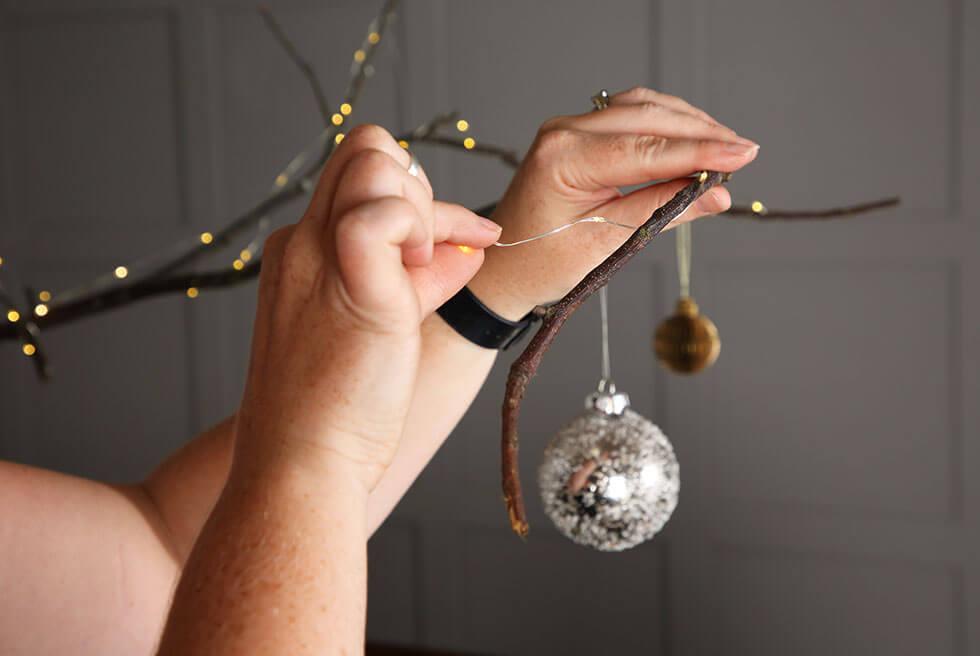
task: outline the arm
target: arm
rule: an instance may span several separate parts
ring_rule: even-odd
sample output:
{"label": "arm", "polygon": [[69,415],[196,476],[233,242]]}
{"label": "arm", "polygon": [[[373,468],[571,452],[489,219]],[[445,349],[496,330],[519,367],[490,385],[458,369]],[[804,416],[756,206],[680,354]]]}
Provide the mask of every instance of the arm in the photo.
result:
{"label": "arm", "polygon": [[367,489],[356,467],[340,459],[299,464],[290,458],[275,458],[273,463],[239,462],[206,525],[184,570],[158,654],[165,655],[363,653],[366,601]]}
{"label": "arm", "polygon": [[[370,494],[368,501],[368,528],[372,534],[388,515],[464,414],[484,382],[497,356],[497,352],[479,347],[462,338],[434,313],[422,323],[422,350],[415,392],[407,420],[404,435],[394,462]],[[170,547],[178,557],[173,567],[184,561],[226,480],[234,446],[234,417],[229,417],[183,447],[169,458],[141,485],[131,488],[131,494],[146,497],[150,502],[146,506],[168,529],[167,534],[173,538]]]}
{"label": "arm", "polygon": [[[45,634],[54,654],[81,644],[90,646],[90,653],[113,653],[115,621],[124,616],[143,628],[120,653],[149,653],[161,626],[173,582],[227,479],[234,446],[234,420],[232,416],[178,450],[141,485],[119,488],[43,471],[0,463],[0,499],[15,501],[0,504],[0,586],[12,593],[0,596],[0,643],[37,654],[36,637]],[[544,126],[495,214],[509,240],[536,234],[576,216],[599,212],[614,220],[639,224],[684,182],[655,184],[620,198],[616,186],[684,174],[704,167],[735,171],[755,157],[724,152],[734,134],[680,100],[645,89],[634,89],[612,98],[621,111],[553,119]],[[493,364],[497,353],[471,345],[433,314],[424,321],[417,383],[397,455],[368,498],[368,530],[372,532],[386,517],[465,412]],[[484,302],[502,315],[519,319],[536,304],[559,297],[625,239],[624,231],[606,225],[575,229],[527,248],[488,249],[485,262],[480,250],[465,256],[450,248],[453,265],[481,269],[469,285]],[[128,598],[127,612],[111,604],[89,606],[86,615],[77,611],[91,597],[100,599],[132,583],[108,544],[121,545],[132,563],[153,580]],[[684,216],[685,220],[724,210],[730,201],[721,188]],[[343,142],[349,145],[377,138],[355,130]],[[609,176],[593,181],[585,173],[599,169]],[[594,124],[602,115],[612,116],[614,125]],[[46,553],[43,569],[32,556]],[[61,581],[60,587],[48,588],[49,579]],[[447,287],[441,295],[447,299],[456,289]],[[685,131],[692,139],[670,138]],[[13,602],[21,599],[36,600],[31,605]],[[52,595],[67,601],[52,605]],[[619,164],[606,166],[604,157]]]}
{"label": "arm", "polygon": [[266,248],[246,391],[235,423],[236,442],[228,481],[192,551],[178,587],[159,654],[272,654],[355,653],[363,650],[366,597],[367,496],[393,462],[412,400],[421,349],[420,323],[442,300],[446,287],[456,286],[451,259],[458,250],[445,241],[482,247],[491,244],[499,231],[474,231],[482,220],[461,208],[449,210],[454,220],[433,207],[431,192],[406,171],[407,157],[389,136],[379,147],[354,153],[343,145],[328,166],[309,210],[297,226],[278,231]]}
{"label": "arm", "polygon": [[[509,241],[540,233],[576,217],[599,213],[615,221],[639,225],[687,182],[681,179],[655,184],[621,197],[617,187],[680,176],[702,169],[734,171],[754,160],[759,147],[679,98],[638,87],[612,97],[610,110],[578,116],[558,117],[545,123],[494,215]],[[482,349],[463,339],[435,314],[424,320],[418,381],[397,457],[369,498],[368,527],[375,531],[455,427],[481,387],[496,358],[496,351]],[[536,305],[559,298],[624,241],[628,234],[617,227],[595,226],[573,230],[525,248],[489,248],[469,286],[483,302],[505,317],[518,320]],[[200,471],[209,493],[184,503],[167,493],[197,467],[164,467],[147,481],[147,488],[171,525],[184,522],[183,545],[191,544],[224,480],[210,480],[214,467],[202,464]],[[680,218],[685,221],[723,211],[731,204],[727,190],[717,187]],[[223,452],[208,451],[208,457],[220,457],[226,468],[230,460],[231,424],[222,431]],[[191,453],[177,456],[184,462],[194,457]]]}

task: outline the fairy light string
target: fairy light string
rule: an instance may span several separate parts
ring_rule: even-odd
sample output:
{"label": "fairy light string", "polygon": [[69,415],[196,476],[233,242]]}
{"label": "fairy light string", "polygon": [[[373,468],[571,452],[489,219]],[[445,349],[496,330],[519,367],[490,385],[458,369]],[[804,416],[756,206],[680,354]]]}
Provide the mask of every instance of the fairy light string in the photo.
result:
{"label": "fairy light string", "polygon": [[[233,286],[250,280],[258,274],[264,240],[273,226],[271,212],[311,192],[321,167],[345,137],[344,127],[350,123],[366,80],[374,75],[373,59],[394,17],[399,0],[386,0],[379,15],[372,21],[360,46],[352,53],[348,83],[336,112],[329,109],[310,66],[304,73],[310,81],[326,126],[275,175],[268,195],[256,205],[218,230],[208,230],[182,239],[144,257],[125,261],[87,282],[55,292],[46,289],[28,293],[27,303],[20,308],[8,294],[0,292],[0,319],[12,311],[18,320],[14,322],[0,320],[0,339],[20,339],[24,355],[32,358],[42,379],[47,375],[46,361],[40,341],[40,327],[57,325],[158,295],[177,292],[196,300],[203,289]],[[438,115],[407,134],[395,138],[406,149],[416,143],[425,143],[497,159],[512,169],[522,162],[516,151],[476,140],[469,121],[453,112]],[[855,206],[813,211],[768,210],[759,200],[746,207],[732,207],[730,215],[775,218],[829,218],[852,215],[895,205],[899,199],[891,198]],[[235,257],[218,268],[178,272],[202,257],[233,246],[235,237],[254,226],[255,232]],[[497,241],[496,247],[515,247],[550,237],[583,223],[606,224],[633,231],[636,227],[600,216],[589,216],[568,222],[544,232],[511,242]],[[273,32],[295,63],[299,54],[280,28]],[[490,215],[494,204],[477,210],[479,214]],[[609,93],[603,93],[596,101],[607,104]],[[441,131],[451,125],[455,130],[450,137]],[[271,26],[271,14],[262,15]],[[8,264],[0,257],[0,268]]]}

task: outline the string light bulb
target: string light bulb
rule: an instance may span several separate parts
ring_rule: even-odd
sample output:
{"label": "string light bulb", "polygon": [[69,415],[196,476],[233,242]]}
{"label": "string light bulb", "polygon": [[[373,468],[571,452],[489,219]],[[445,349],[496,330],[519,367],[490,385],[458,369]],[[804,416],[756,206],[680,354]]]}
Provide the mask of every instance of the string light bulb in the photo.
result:
{"label": "string light bulb", "polygon": [[707,171],[703,171],[699,173],[698,180],[701,184],[702,183],[706,182],[708,178],[708,173]]}
{"label": "string light bulb", "polygon": [[34,310],[34,314],[39,317],[45,317],[48,313],[48,307],[45,303],[40,303],[35,306]]}
{"label": "string light bulb", "polygon": [[3,264],[3,260],[4,261],[2,257],[0,257],[0,266],[4,265]]}
{"label": "string light bulb", "polygon": [[240,259],[235,259],[232,264],[233,269],[237,271],[241,271],[244,267],[244,262]]}
{"label": "string light bulb", "polygon": [[461,119],[456,122],[456,129],[460,132],[465,132],[470,128],[468,121]]}
{"label": "string light bulb", "polygon": [[29,343],[25,343],[22,347],[22,351],[24,355],[29,357],[33,356],[36,352],[36,348],[33,344]]}
{"label": "string light bulb", "polygon": [[275,179],[275,184],[277,187],[281,187],[285,186],[289,179],[287,175],[281,172]]}
{"label": "string light bulb", "polygon": [[47,290],[41,290],[38,295],[39,300],[46,303],[51,300],[52,296],[51,292]]}
{"label": "string light bulb", "polygon": [[337,145],[338,145],[343,141],[345,137],[345,133],[339,133],[335,136],[334,140]]}
{"label": "string light bulb", "polygon": [[6,316],[8,321],[12,323],[19,321],[20,317],[20,313],[16,310],[12,309],[7,312]]}
{"label": "string light bulb", "polygon": [[767,210],[765,206],[761,201],[755,200],[750,205],[752,212],[756,214],[765,214]]}
{"label": "string light bulb", "polygon": [[399,146],[407,150],[409,147],[409,142],[405,140],[399,140],[398,143]]}
{"label": "string light bulb", "polygon": [[128,269],[124,266],[117,266],[114,271],[114,276],[118,279],[125,279],[128,275]]}
{"label": "string light bulb", "polygon": [[353,58],[355,62],[360,63],[364,62],[366,58],[366,54],[363,50],[359,49],[354,52]]}
{"label": "string light bulb", "polygon": [[468,137],[464,139],[463,144],[464,148],[468,150],[472,150],[476,145],[476,141],[472,137]]}
{"label": "string light bulb", "polygon": [[199,289],[193,286],[186,289],[186,296],[191,299],[197,298],[199,294]]}
{"label": "string light bulb", "polygon": [[243,249],[240,253],[240,258],[243,262],[247,262],[251,260],[252,256],[252,252],[247,249]]}
{"label": "string light bulb", "polygon": [[347,116],[352,113],[352,105],[346,102],[341,104],[339,110],[342,115]]}
{"label": "string light bulb", "polygon": [[202,232],[200,235],[200,239],[201,243],[207,245],[213,243],[213,234],[210,232]]}
{"label": "string light bulb", "polygon": [[373,45],[378,44],[382,36],[377,32],[371,32],[368,36],[368,42]]}
{"label": "string light bulb", "polygon": [[458,245],[457,247],[459,251],[460,251],[465,254],[468,254],[472,253],[474,249],[472,247],[465,245]]}
{"label": "string light bulb", "polygon": [[331,117],[331,122],[336,126],[340,126],[344,121],[344,117],[338,113],[334,113]]}

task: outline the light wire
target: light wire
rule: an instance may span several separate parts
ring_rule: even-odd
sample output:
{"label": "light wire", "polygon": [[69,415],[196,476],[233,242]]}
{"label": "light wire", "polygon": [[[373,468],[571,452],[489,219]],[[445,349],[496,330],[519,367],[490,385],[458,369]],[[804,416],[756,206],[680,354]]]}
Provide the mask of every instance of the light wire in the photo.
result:
{"label": "light wire", "polygon": [[584,223],[601,223],[632,230],[636,230],[636,226],[616,222],[601,216],[590,216],[567,223],[547,231],[527,238],[512,242],[497,242],[492,245],[499,247],[512,247],[528,243],[551,236],[555,235],[576,225]]}

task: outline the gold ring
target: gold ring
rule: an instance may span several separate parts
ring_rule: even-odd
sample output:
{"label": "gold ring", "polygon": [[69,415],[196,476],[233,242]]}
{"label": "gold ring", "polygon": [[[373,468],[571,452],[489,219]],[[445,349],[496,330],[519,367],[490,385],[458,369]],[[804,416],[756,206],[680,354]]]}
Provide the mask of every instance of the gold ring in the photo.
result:
{"label": "gold ring", "polygon": [[597,111],[605,109],[609,106],[610,97],[606,89],[601,89],[598,93],[592,96],[591,100],[595,110]]}

